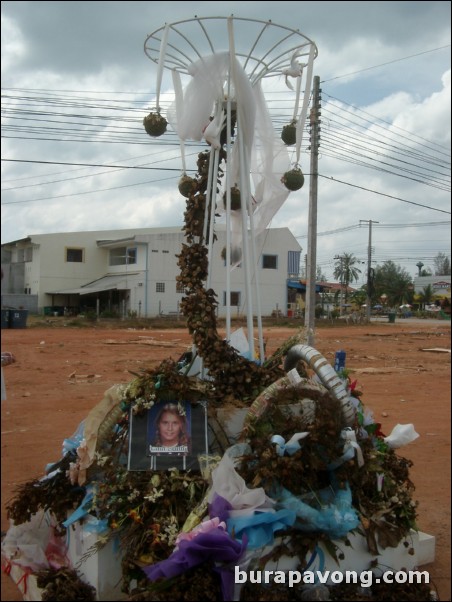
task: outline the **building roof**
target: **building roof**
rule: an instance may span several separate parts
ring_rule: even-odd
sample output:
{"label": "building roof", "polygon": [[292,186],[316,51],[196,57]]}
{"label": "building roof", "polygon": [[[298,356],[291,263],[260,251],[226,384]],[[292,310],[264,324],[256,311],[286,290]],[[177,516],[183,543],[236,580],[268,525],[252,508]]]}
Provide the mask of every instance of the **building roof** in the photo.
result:
{"label": "building roof", "polygon": [[352,293],[358,290],[349,286],[347,287],[344,285],[339,284],[341,283],[332,282],[334,283],[328,282],[321,282],[319,283],[318,283],[322,288],[324,292],[333,292],[340,291],[342,287],[343,291],[347,290],[348,293]]}
{"label": "building roof", "polygon": [[78,288],[62,290],[46,291],[49,294],[78,294],[83,295],[110,290],[128,290],[130,284],[127,283],[127,278],[138,274],[140,272],[130,272],[127,274],[107,275],[83,286]]}

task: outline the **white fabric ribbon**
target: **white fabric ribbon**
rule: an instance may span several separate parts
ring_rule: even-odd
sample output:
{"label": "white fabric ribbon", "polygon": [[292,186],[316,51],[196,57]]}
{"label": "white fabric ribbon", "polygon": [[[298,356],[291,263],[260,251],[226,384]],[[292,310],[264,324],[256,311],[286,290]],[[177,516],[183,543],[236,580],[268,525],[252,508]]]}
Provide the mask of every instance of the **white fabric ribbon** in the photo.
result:
{"label": "white fabric ribbon", "polygon": [[283,456],[286,451],[290,455],[292,455],[301,448],[299,441],[303,439],[310,434],[307,432],[300,432],[295,434],[286,442],[283,437],[279,435],[275,435],[271,438],[271,442],[276,444],[276,448],[278,455]]}
{"label": "white fabric ribbon", "polygon": [[345,440],[344,451],[346,454],[348,449],[353,449],[356,456],[358,463],[359,468],[364,465],[364,460],[361,448],[357,442],[356,437],[356,432],[352,429],[348,428],[342,430],[341,435]]}
{"label": "white fabric ribbon", "polygon": [[244,480],[235,470],[233,461],[226,453],[218,465],[212,472],[212,487],[208,495],[208,502],[211,503],[217,494],[227,500],[231,505],[230,517],[250,515],[256,511],[265,512],[274,512],[275,501],[268,497],[263,488],[248,489]]}
{"label": "white fabric ribbon", "polygon": [[385,437],[384,440],[391,449],[396,449],[413,441],[419,437],[419,435],[414,429],[413,424],[397,424],[393,429],[389,436]]}
{"label": "white fabric ribbon", "polygon": [[350,428],[346,428],[341,431],[341,437],[344,441],[344,445],[343,452],[342,456],[327,466],[331,470],[335,469],[341,465],[346,461],[350,460],[356,455],[357,462],[359,467],[362,467],[364,464],[364,460],[361,448],[360,447],[356,440],[356,434],[354,430]]}

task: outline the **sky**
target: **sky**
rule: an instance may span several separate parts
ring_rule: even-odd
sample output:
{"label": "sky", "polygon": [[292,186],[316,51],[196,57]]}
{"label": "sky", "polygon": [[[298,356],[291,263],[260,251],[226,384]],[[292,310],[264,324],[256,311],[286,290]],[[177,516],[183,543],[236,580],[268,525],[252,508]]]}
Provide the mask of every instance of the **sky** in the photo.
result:
{"label": "sky", "polygon": [[[450,257],[450,2],[219,2],[39,2],[2,2],[2,244],[34,234],[183,225],[185,201],[176,188],[182,172],[179,139],[171,128],[159,139],[147,136],[141,121],[156,106],[157,66],[144,52],[145,39],[168,23],[183,22],[179,27],[196,47],[202,38],[195,15],[208,27],[217,22],[206,17],[236,17],[236,43],[251,46],[264,21],[272,21],[269,32],[281,36],[279,27],[296,29],[316,44],[318,53],[312,75],[320,77],[321,111],[317,213],[317,262],[327,280],[332,280],[336,258],[352,252],[363,269],[357,287],[366,281],[370,221],[372,225],[372,268],[390,259],[414,277],[418,274],[417,262],[434,271],[434,258],[441,252]],[[302,189],[291,194],[270,222],[270,227],[288,227],[307,253],[310,192],[309,132],[304,133],[300,163],[306,178]],[[282,74],[274,74],[262,82],[267,105],[276,134],[293,118],[294,95]],[[163,115],[172,100],[174,89],[169,68],[163,71],[159,102]],[[196,154],[208,148],[205,142],[186,141],[188,175],[194,175]],[[224,34],[213,29],[216,47],[226,51],[229,42]],[[273,42],[263,38],[254,52],[262,57]]]}

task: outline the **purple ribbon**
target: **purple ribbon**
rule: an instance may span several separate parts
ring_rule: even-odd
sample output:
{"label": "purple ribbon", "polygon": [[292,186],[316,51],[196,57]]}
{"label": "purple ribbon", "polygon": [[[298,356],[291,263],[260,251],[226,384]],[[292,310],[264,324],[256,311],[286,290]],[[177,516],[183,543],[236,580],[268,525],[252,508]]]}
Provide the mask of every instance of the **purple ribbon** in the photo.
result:
{"label": "purple ribbon", "polygon": [[[225,565],[236,564],[246,548],[246,542],[240,542],[231,538],[227,532],[219,527],[207,533],[201,533],[191,540],[184,540],[179,543],[179,547],[173,552],[169,558],[149,566],[143,567],[144,574],[152,581],[162,578],[169,579],[178,576],[194,567],[211,560]],[[231,600],[233,596],[234,580],[234,572],[227,566],[220,566],[215,569],[220,575],[222,587],[223,600]]]}

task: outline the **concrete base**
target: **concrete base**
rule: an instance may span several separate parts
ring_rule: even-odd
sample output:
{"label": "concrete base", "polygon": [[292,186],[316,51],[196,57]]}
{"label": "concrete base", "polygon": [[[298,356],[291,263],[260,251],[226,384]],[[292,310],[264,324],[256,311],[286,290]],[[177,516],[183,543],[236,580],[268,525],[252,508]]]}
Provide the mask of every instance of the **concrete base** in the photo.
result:
{"label": "concrete base", "polygon": [[418,554],[417,553],[418,566],[422,566],[428,564],[433,563],[435,559],[435,547],[436,541],[435,536],[427,534],[423,532],[418,532],[419,539]]}
{"label": "concrete base", "polygon": [[[402,541],[397,548],[387,548],[377,557],[372,556],[368,551],[365,538],[357,534],[349,534],[350,546],[345,546],[341,540],[335,542],[345,556],[338,566],[323,545],[312,555],[309,571],[339,571],[343,573],[350,571],[362,572],[370,569],[370,563],[377,560],[379,565],[373,570],[377,573],[383,571],[413,570],[435,561],[435,537],[422,532],[413,531],[407,540],[411,546],[405,548]],[[81,558],[98,540],[97,535],[90,530],[90,519],[88,518],[84,525],[77,524],[68,528],[68,553],[72,566],[77,569],[84,580],[96,588],[98,601],[127,600],[127,595],[121,592],[121,557],[117,542],[112,540],[102,549],[81,562]],[[25,572],[20,566],[5,560],[4,567],[18,587],[25,601],[41,601],[41,590],[37,587],[35,575]],[[283,556],[276,562],[268,562],[264,570],[283,571],[297,570],[298,558]],[[262,552],[262,557],[272,550],[268,545]],[[414,548],[414,554],[409,554],[410,547]],[[275,545],[283,540],[277,537]]]}
{"label": "concrete base", "polygon": [[97,521],[86,516],[83,525],[76,523],[68,527],[67,534],[68,555],[72,566],[77,569],[82,579],[96,588],[98,601],[114,601],[127,599],[126,595],[121,592],[122,579],[121,552],[118,540],[111,540],[96,553],[90,555],[82,561],[83,556],[98,542],[98,535],[93,531],[93,526]]}

